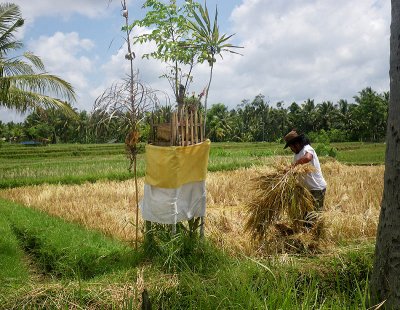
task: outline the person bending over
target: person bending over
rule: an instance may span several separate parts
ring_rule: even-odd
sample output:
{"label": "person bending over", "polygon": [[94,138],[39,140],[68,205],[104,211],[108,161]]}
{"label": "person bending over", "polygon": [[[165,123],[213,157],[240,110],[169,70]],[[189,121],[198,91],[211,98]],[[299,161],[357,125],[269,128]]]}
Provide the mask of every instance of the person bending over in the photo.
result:
{"label": "person bending over", "polygon": [[[322,174],[319,160],[317,155],[315,151],[311,146],[309,141],[304,134],[298,134],[296,130],[291,130],[284,138],[286,143],[284,147],[285,148],[289,147],[294,154],[293,165],[300,165],[310,163],[316,170],[307,174],[300,180],[304,186],[308,189],[314,198],[314,209],[317,211],[322,211],[323,208],[325,195],[327,184]],[[313,225],[306,216],[306,223]]]}

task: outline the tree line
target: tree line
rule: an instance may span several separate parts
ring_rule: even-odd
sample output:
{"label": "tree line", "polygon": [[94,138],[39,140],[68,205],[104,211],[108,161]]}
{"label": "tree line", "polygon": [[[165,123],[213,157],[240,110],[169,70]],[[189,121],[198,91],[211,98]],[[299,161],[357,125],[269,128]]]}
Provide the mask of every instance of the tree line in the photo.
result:
{"label": "tree line", "polygon": [[243,100],[236,109],[230,110],[223,104],[213,105],[207,113],[208,133],[212,141],[266,141],[271,142],[281,140],[284,135],[293,128],[310,136],[312,141],[323,135],[332,142],[361,141],[375,142],[385,140],[386,125],[389,97],[389,92],[379,93],[368,87],[359,92],[351,103],[341,98],[336,104],[331,101],[326,101],[316,104],[314,100],[309,99],[300,104],[293,102],[286,108],[281,101],[271,106],[262,94],[258,95],[252,100]]}
{"label": "tree line", "polygon": [[[372,142],[384,141],[386,132],[386,124],[389,96],[388,92],[379,93],[368,87],[359,92],[351,103],[342,99],[335,103],[327,101],[316,104],[314,100],[309,99],[300,104],[293,102],[287,107],[281,102],[270,104],[263,94],[256,95],[253,100],[244,100],[233,109],[222,103],[213,104],[207,112],[207,135],[212,141],[219,142],[233,141],[238,142],[257,142],[262,141],[271,142],[280,141],[287,132],[294,128],[305,133],[315,142],[319,139],[332,142],[359,141]],[[37,108],[20,123],[4,123],[0,121],[0,137],[3,141],[16,142],[27,140],[44,140],[54,143],[93,143],[124,142],[129,125],[122,117],[114,117],[105,122],[107,111],[97,110],[93,112],[82,111],[73,116],[55,108]],[[148,138],[152,116],[152,111],[144,111],[142,116],[145,120],[140,129],[141,141],[146,142]],[[158,109],[170,111],[173,107],[165,106]]]}

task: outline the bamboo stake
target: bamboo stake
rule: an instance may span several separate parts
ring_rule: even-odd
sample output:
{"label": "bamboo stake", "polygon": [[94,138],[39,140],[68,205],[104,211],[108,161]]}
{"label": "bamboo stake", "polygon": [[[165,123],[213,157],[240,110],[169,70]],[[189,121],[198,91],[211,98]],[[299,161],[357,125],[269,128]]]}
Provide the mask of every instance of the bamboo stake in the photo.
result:
{"label": "bamboo stake", "polygon": [[203,142],[203,137],[204,139],[203,135],[204,136],[203,132],[203,128],[202,123],[203,123],[202,119],[202,115],[200,112],[200,142]]}
{"label": "bamboo stake", "polygon": [[173,144],[174,130],[175,126],[174,125],[174,120],[173,115],[171,112],[170,119],[170,146],[174,145]]}
{"label": "bamboo stake", "polygon": [[175,111],[173,114],[173,131],[174,133],[173,138],[172,145],[176,145],[177,135],[177,114]]}
{"label": "bamboo stake", "polygon": [[204,220],[204,216],[203,216],[201,217],[200,218],[200,237],[203,238],[204,236],[204,224],[205,226]]}
{"label": "bamboo stake", "polygon": [[136,200],[136,221],[135,242],[135,248],[137,251],[138,245],[138,239],[139,221],[139,203],[138,190],[137,171],[137,158],[135,155],[134,162],[134,173],[135,179],[134,177],[135,182]]}
{"label": "bamboo stake", "polygon": [[193,119],[193,111],[191,111],[190,114],[190,123],[191,139],[191,144],[194,144],[194,130],[193,126],[194,128]]}
{"label": "bamboo stake", "polygon": [[186,138],[185,136],[186,139],[185,144],[186,146],[189,145],[189,127],[188,116],[188,112],[186,109],[185,118],[185,125],[186,129],[185,127]]}
{"label": "bamboo stake", "polygon": [[198,141],[198,111],[196,108],[195,113],[195,117],[194,115],[195,119],[194,121],[195,125],[194,123],[195,135],[195,142],[197,145]]}
{"label": "bamboo stake", "polygon": [[181,146],[184,146],[184,133],[183,118],[183,109],[181,109],[180,121],[181,129]]}
{"label": "bamboo stake", "polygon": [[177,131],[176,144],[174,145],[181,145],[179,144],[180,142],[180,138],[179,123],[179,113],[177,110],[176,115],[176,133]]}

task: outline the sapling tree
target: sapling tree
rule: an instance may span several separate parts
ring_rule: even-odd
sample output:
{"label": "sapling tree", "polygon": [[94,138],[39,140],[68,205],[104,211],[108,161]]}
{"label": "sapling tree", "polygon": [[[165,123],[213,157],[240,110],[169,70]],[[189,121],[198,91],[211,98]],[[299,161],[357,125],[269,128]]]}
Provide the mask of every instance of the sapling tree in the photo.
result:
{"label": "sapling tree", "polygon": [[148,9],[148,11],[143,19],[134,21],[129,27],[129,30],[136,26],[149,28],[149,32],[134,37],[134,43],[143,43],[152,42],[156,44],[156,49],[141,56],[148,59],[151,58],[159,60],[167,64],[167,71],[161,76],[167,79],[173,91],[175,99],[178,105],[182,105],[186,94],[192,81],[192,71],[196,63],[196,56],[199,52],[195,49],[190,49],[186,48],[186,43],[190,38],[190,31],[187,22],[190,13],[196,5],[194,1],[190,0],[186,1],[182,6],[178,6],[175,0],[170,0],[168,4],[158,0],[146,0],[143,6],[144,9]]}
{"label": "sapling tree", "polygon": [[[194,49],[199,56],[197,60],[201,63],[207,61],[209,65],[210,69],[209,81],[208,82],[205,93],[205,101],[204,105],[205,113],[207,113],[207,105],[209,90],[212,82],[214,65],[216,62],[216,55],[218,55],[222,58],[222,53],[227,52],[241,55],[232,49],[243,48],[243,47],[233,45],[228,42],[235,34],[228,35],[219,33],[218,16],[218,9],[216,8],[213,22],[211,22],[207,6],[205,1],[204,7],[199,5],[190,7],[190,13],[187,25],[191,31],[191,38],[188,45],[185,45],[190,49]],[[206,119],[205,117],[204,126],[204,132],[206,127]]]}
{"label": "sapling tree", "polygon": [[[137,20],[130,27],[136,26],[147,27],[153,29],[148,33],[140,35],[135,38],[135,42],[141,43],[148,42],[153,42],[157,44],[157,49],[150,53],[143,55],[146,58],[154,58],[170,64],[171,70],[162,76],[168,78],[173,89],[178,106],[184,102],[184,97],[187,93],[189,85],[193,78],[192,73],[195,65],[201,63],[208,62],[210,69],[210,75],[209,80],[205,89],[201,95],[205,95],[205,100],[204,109],[206,114],[208,95],[213,75],[213,70],[216,59],[216,55],[222,56],[223,51],[238,54],[233,49],[242,47],[231,45],[229,41],[233,35],[220,34],[218,23],[218,11],[216,10],[213,21],[211,21],[208,11],[206,3],[202,6],[195,1],[190,0],[185,2],[182,7],[178,7],[175,0],[170,0],[169,5],[157,0],[147,0],[142,7],[150,9],[142,20]],[[188,72],[183,74],[182,67],[188,68]],[[204,121],[204,130],[205,132],[206,121]]]}

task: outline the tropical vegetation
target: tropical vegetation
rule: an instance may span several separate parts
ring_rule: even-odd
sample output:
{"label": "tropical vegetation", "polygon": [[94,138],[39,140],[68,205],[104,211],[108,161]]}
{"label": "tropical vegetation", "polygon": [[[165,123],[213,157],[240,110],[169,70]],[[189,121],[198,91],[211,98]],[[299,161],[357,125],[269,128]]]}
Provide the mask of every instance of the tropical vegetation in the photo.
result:
{"label": "tropical vegetation", "polygon": [[[245,99],[233,109],[222,103],[215,103],[207,112],[207,123],[206,132],[208,137],[214,142],[279,142],[285,134],[293,128],[306,133],[310,137],[312,142],[321,142],[321,143],[354,141],[373,142],[381,142],[385,140],[387,111],[389,92],[379,93],[368,87],[355,94],[353,103],[343,99],[335,103],[328,101],[317,103],[313,100],[309,99],[300,104],[295,102],[286,107],[284,102],[270,103],[263,94],[256,95],[252,100]],[[54,143],[88,143],[123,142],[126,134],[126,124],[123,119],[113,119],[109,122],[101,122],[107,112],[97,110],[91,113],[82,110],[75,119],[54,108],[43,110],[36,110],[27,116],[23,123],[0,123],[0,137],[5,141],[19,141],[44,138],[50,139]],[[140,128],[142,141],[147,141],[149,130],[151,114],[148,113]],[[166,106],[160,108],[169,111],[172,107]]]}

